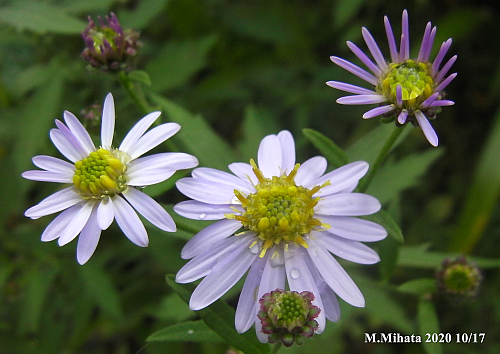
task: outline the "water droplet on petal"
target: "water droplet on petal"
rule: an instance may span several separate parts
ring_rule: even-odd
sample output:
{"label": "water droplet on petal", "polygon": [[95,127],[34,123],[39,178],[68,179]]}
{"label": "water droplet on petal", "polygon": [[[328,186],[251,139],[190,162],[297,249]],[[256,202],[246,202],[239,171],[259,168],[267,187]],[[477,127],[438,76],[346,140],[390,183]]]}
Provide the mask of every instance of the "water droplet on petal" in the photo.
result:
{"label": "water droplet on petal", "polygon": [[250,252],[253,254],[257,254],[259,252],[260,248],[259,244],[257,243],[256,243],[250,247]]}
{"label": "water droplet on petal", "polygon": [[206,213],[201,213],[199,216],[200,219],[205,219],[207,215]]}
{"label": "water droplet on petal", "polygon": [[298,279],[300,275],[299,270],[295,268],[292,268],[290,271],[290,275],[292,279]]}

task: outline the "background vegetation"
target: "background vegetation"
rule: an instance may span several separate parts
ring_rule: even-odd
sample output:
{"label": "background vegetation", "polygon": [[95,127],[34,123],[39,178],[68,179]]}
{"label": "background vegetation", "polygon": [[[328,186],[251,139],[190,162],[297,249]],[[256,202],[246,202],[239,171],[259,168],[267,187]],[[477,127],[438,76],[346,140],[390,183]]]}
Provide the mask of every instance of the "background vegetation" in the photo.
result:
{"label": "background vegetation", "polygon": [[[14,354],[35,353],[223,353],[230,348],[213,332],[201,340],[188,342],[180,338],[145,341],[150,335],[166,327],[198,318],[165,281],[165,274],[174,274],[185,262],[179,256],[183,244],[207,222],[192,223],[177,217],[180,231],[171,235],[149,227],[150,245],[145,249],[137,248],[122,235],[116,224],[103,234],[95,254],[85,266],[78,266],[75,255],[76,241],[60,249],[56,242],[42,243],[39,236],[53,217],[31,220],[22,216],[25,210],[56,190],[55,184],[27,181],[20,177],[21,172],[33,168],[31,157],[37,154],[60,156],[49,140],[48,132],[66,109],[82,117],[81,110],[93,104],[101,104],[107,92],[113,92],[117,106],[117,135],[121,138],[142,115],[114,75],[88,71],[80,55],[84,46],[80,35],[89,14],[95,19],[115,11],[123,27],[140,31],[142,44],[135,68],[148,72],[152,85],[140,84],[154,109],[163,109],[162,120],[179,122],[184,128],[172,141],[182,150],[196,155],[202,165],[226,170],[228,162],[245,161],[256,154],[258,144],[265,135],[289,128],[297,140],[298,162],[320,153],[303,134],[304,127],[317,130],[346,150],[349,160],[370,160],[393,126],[381,125],[377,119],[361,120],[365,107],[340,106],[334,100],[343,94],[324,85],[329,80],[355,82],[352,76],[328,61],[331,54],[355,61],[344,41],[350,40],[362,46],[361,27],[367,26],[387,55],[383,16],[388,14],[396,33],[400,33],[401,11],[409,10],[412,54],[418,49],[427,20],[438,26],[436,43],[454,37],[449,56],[459,54],[453,70],[460,74],[446,91],[456,105],[445,109],[433,123],[440,138],[440,147],[432,149],[419,129],[407,128],[405,140],[399,144],[367,191],[382,200],[384,208],[401,227],[404,243],[396,226],[387,239],[374,245],[383,260],[376,266],[363,266],[342,262],[366,296],[366,308],[358,309],[342,303],[342,317],[338,323],[328,323],[325,333],[285,353],[468,353],[495,354],[500,352],[500,256],[500,209],[497,204],[500,185],[500,86],[499,47],[496,42],[500,27],[499,5],[496,1],[364,0],[135,0],[0,0],[0,283],[0,353]],[[453,299],[434,292],[433,277],[443,258],[468,253],[481,267],[484,280],[475,299]],[[453,342],[439,345],[365,343],[365,333],[396,332],[407,335],[431,332],[453,333]],[[172,187],[180,172],[164,184],[144,190],[168,207],[185,198]],[[456,344],[455,333],[485,333],[484,343]],[[231,305],[235,305],[241,284],[223,298]]]}

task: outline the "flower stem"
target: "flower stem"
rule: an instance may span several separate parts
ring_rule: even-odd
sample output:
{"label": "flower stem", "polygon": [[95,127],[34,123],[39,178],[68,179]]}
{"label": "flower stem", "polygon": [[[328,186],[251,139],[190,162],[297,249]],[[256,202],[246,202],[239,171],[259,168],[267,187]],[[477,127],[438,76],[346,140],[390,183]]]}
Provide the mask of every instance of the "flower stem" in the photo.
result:
{"label": "flower stem", "polygon": [[278,341],[273,347],[270,353],[271,354],[276,354],[278,352],[282,345],[282,342],[280,341]]}
{"label": "flower stem", "polygon": [[126,72],[120,70],[119,75],[119,80],[126,92],[130,96],[141,113],[145,115],[153,111],[147,102],[143,93],[139,86],[134,83],[128,76]]}
{"label": "flower stem", "polygon": [[375,161],[372,166],[370,166],[368,173],[360,182],[359,188],[360,192],[365,192],[372,180],[381,165],[391,150],[394,144],[403,131],[406,124],[401,127],[395,125],[395,127],[382,147]]}

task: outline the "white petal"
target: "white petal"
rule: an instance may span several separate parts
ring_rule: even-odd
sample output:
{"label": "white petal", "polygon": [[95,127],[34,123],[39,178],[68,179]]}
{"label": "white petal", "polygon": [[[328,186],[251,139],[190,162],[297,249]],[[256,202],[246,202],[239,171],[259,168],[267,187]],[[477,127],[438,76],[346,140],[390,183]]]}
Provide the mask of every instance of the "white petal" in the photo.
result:
{"label": "white petal", "polygon": [[73,162],[76,162],[87,156],[83,156],[81,151],[70,142],[59,129],[51,129],[49,134],[51,139],[53,143],[56,147],[61,153],[63,155],[69,160]]}
{"label": "white petal", "polygon": [[180,125],[176,123],[166,123],[152,129],[144,135],[132,146],[127,151],[131,158],[133,160],[152,149],[166,140],[175,134],[180,130]]}
{"label": "white petal", "polygon": [[[277,289],[285,289],[286,274],[285,269],[283,250],[278,250],[278,256],[274,258],[281,260],[280,262],[273,262],[274,250],[270,249],[266,254],[266,263],[256,298],[256,311],[254,316],[256,316],[259,309],[258,301],[262,298],[263,295]],[[267,343],[268,336],[260,331],[262,327],[260,320],[256,320],[255,324],[255,328],[258,339],[263,343]]]}
{"label": "white petal", "polygon": [[233,163],[228,166],[229,170],[237,176],[246,182],[250,182],[252,185],[256,185],[258,183],[258,179],[256,177],[250,164],[246,163],[238,162],[234,163]]}
{"label": "white petal", "polygon": [[199,232],[190,239],[182,249],[181,256],[184,259],[190,259],[204,252],[208,248],[222,240],[234,234],[239,229],[242,227],[241,222],[233,219],[223,219],[208,226]]}
{"label": "white petal", "polygon": [[92,152],[95,151],[95,147],[90,136],[84,127],[81,123],[72,113],[68,111],[64,111],[64,119],[68,127],[76,138],[77,138],[82,147],[83,147],[88,155]]}
{"label": "white petal", "polygon": [[313,187],[313,182],[323,175],[326,170],[327,166],[327,160],[322,156],[317,156],[309,159],[302,163],[297,172],[295,179],[296,183],[307,188]]}
{"label": "white petal", "polygon": [[223,204],[230,204],[236,202],[235,198],[234,189],[229,185],[197,178],[192,178],[189,177],[180,179],[175,183],[180,192],[188,197],[204,203]]}
{"label": "white petal", "polygon": [[340,319],[340,307],[335,293],[328,285],[320,274],[313,262],[310,256],[304,256],[303,258],[313,277],[319,291],[320,296],[324,307],[323,310],[326,318],[331,321],[336,322]]}
{"label": "white petal", "polygon": [[73,218],[83,205],[78,204],[70,207],[59,214],[46,228],[42,234],[41,241],[48,242],[46,241],[51,241],[59,237],[61,233],[69,224]]}
{"label": "white petal", "polygon": [[77,249],[77,260],[80,265],[85,264],[90,258],[93,254],[96,248],[100,238],[101,230],[98,224],[97,219],[97,207],[94,207],[91,215],[87,223],[81,232],[78,240]]}
{"label": "white petal", "polygon": [[207,275],[218,262],[226,257],[226,255],[232,253],[243,242],[248,241],[244,238],[238,237],[229,237],[206,249],[205,252],[192,259],[179,270],[176,275],[176,282],[181,283],[188,283],[199,279]]}
{"label": "white petal", "polygon": [[164,181],[171,177],[176,171],[172,169],[166,168],[151,168],[153,169],[143,170],[137,171],[133,173],[127,173],[129,180],[127,184],[131,186],[135,186],[139,187],[153,185]]}
{"label": "white petal", "polygon": [[211,168],[201,167],[192,171],[192,177],[202,179],[209,181],[226,184],[232,189],[237,189],[245,192],[249,192],[249,188],[248,183],[237,177],[229,173]]}
{"label": "white petal", "polygon": [[328,232],[344,238],[356,241],[370,242],[382,240],[387,236],[387,232],[385,228],[378,224],[367,220],[345,216],[321,216],[320,218],[322,223],[325,223],[330,225]]}
{"label": "white petal", "polygon": [[200,202],[193,200],[181,202],[174,206],[174,211],[178,214],[184,217],[192,219],[203,220],[219,220],[224,218],[226,214],[233,214],[235,210],[232,210],[230,205],[226,204],[219,205],[215,204],[209,204]]}
{"label": "white petal", "polygon": [[291,133],[286,130],[282,130],[278,135],[278,139],[281,145],[282,159],[281,172],[285,174],[289,174],[293,169],[295,165],[295,144],[294,139]]}
{"label": "white petal", "polygon": [[103,109],[101,128],[101,146],[108,150],[112,147],[112,143],[114,131],[115,121],[115,108],[113,96],[110,92],[106,97],[104,102]]}
{"label": "white petal", "polygon": [[48,171],[57,172],[70,173],[74,173],[75,169],[74,165],[66,161],[50,156],[40,155],[32,158],[34,165],[40,168]]}
{"label": "white petal", "polygon": [[340,192],[341,191],[354,183],[357,183],[367,172],[369,167],[368,163],[363,161],[356,161],[343,166],[332,171],[321,177],[314,182],[314,185],[320,185],[329,180],[331,184],[322,188],[314,195],[318,196],[325,196]]}
{"label": "white petal", "polygon": [[24,215],[32,219],[36,219],[41,217],[55,213],[70,207],[81,201],[82,201],[82,197],[77,193],[75,192],[73,187],[68,187],[53,194],[49,196],[43,200],[38,204],[26,210]]}
{"label": "white petal", "polygon": [[189,306],[191,310],[199,310],[208,306],[218,299],[223,295],[244,275],[258,255],[251,252],[249,248],[254,238],[248,237],[240,245],[225,257],[219,261],[211,271],[195,289],[190,299]]}
{"label": "white petal", "polygon": [[124,196],[135,209],[150,222],[157,227],[165,231],[172,232],[176,231],[176,226],[174,221],[164,208],[153,199],[144,193],[134,188],[127,188],[123,193]]}
{"label": "white petal", "polygon": [[80,142],[77,137],[73,134],[69,128],[60,121],[59,120],[55,120],[56,125],[59,129],[59,130],[64,136],[71,145],[73,145],[76,150],[80,160],[88,156],[88,152]]}
{"label": "white petal", "polygon": [[47,182],[66,183],[72,183],[74,172],[66,173],[68,172],[39,171],[41,170],[29,170],[31,171],[26,171],[22,173],[22,177],[31,180]]}
{"label": "white petal", "polygon": [[149,242],[147,233],[141,221],[134,210],[132,208],[124,199],[120,197],[116,197],[113,201],[114,210],[115,218],[119,226],[126,236],[135,244],[141,247],[147,247]]}
{"label": "white petal", "polygon": [[322,215],[351,216],[368,215],[377,212],[381,207],[380,202],[375,198],[369,195],[360,193],[343,193],[341,194],[336,194],[327,196],[321,199],[315,209],[315,213]]}
{"label": "white petal", "polygon": [[258,153],[258,166],[261,171],[266,178],[270,178],[273,176],[281,176],[282,156],[281,145],[277,136],[275,135],[267,135],[261,142],[259,146]]}
{"label": "white petal", "polygon": [[239,334],[245,332],[257,321],[257,315],[258,299],[256,299],[256,294],[258,291],[261,278],[267,259],[257,257],[253,263],[248,274],[238,300],[235,317],[235,327]]}
{"label": "white petal", "polygon": [[301,292],[306,291],[312,292],[315,298],[312,302],[314,305],[319,307],[321,311],[319,315],[316,319],[318,323],[318,333],[321,333],[324,329],[326,324],[325,315],[323,310],[323,306],[319,291],[313,277],[306,264],[300,251],[295,247],[291,247],[285,254],[286,259],[285,264],[288,283],[291,291]]}
{"label": "white petal", "polygon": [[379,262],[380,258],[376,252],[367,246],[357,241],[348,240],[340,237],[335,236],[329,233],[321,233],[316,239],[316,241],[320,246],[329,250],[329,251],[337,256],[352,262],[363,264],[373,264]]}
{"label": "white petal", "polygon": [[146,131],[154,122],[161,114],[161,112],[157,111],[148,114],[135,124],[134,126],[125,137],[120,145],[119,150],[124,151],[128,153],[129,149],[134,146]]}
{"label": "white petal", "polygon": [[59,236],[58,243],[60,247],[72,241],[81,231],[87,222],[89,218],[95,203],[94,201],[84,203],[69,224],[71,226],[66,228],[61,232],[60,238]]}
{"label": "white petal", "polygon": [[345,271],[330,253],[317,244],[314,239],[309,238],[307,251],[319,272],[325,281],[335,292],[339,296],[345,301],[350,304],[357,307],[364,307],[365,303],[364,298],[358,287],[356,285]]}
{"label": "white petal", "polygon": [[130,162],[127,169],[127,175],[139,171],[143,171],[152,170],[160,168],[167,168],[171,170],[187,169],[197,167],[198,161],[194,156],[184,153],[171,152],[169,153],[160,153],[142,157]]}
{"label": "white petal", "polygon": [[423,113],[419,111],[415,111],[415,116],[426,138],[431,145],[435,147],[438,146],[438,141],[439,143],[438,137],[435,131],[430,123]]}
{"label": "white petal", "polygon": [[112,198],[108,198],[105,200],[101,200],[97,208],[97,223],[99,226],[101,230],[105,230],[110,226],[114,219],[114,211],[113,200]]}

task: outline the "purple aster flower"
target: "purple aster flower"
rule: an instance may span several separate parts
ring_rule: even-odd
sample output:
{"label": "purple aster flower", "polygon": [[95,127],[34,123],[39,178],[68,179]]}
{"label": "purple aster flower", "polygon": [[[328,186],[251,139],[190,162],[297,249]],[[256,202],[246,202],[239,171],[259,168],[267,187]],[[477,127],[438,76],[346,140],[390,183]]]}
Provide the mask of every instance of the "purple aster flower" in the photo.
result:
{"label": "purple aster flower", "polygon": [[235,326],[238,332],[245,332],[255,323],[257,335],[262,342],[268,342],[268,336],[261,332],[262,324],[258,319],[259,299],[275,289],[286,289],[286,281],[290,290],[297,292],[310,291],[314,296],[313,305],[322,310],[317,318],[319,334],[324,330],[325,320],[338,321],[340,314],[337,295],[353,306],[364,307],[364,299],[359,289],[331,253],[356,263],[371,264],[379,261],[379,255],[359,241],[377,241],[386,237],[387,231],[378,224],[353,217],[375,213],[381,208],[377,198],[353,191],[368,169],[368,164],[362,161],[354,162],[325,174],[327,163],[324,157],[316,156],[301,164],[295,164],[295,142],[290,132],[284,130],[277,135],[269,135],[262,140],[258,152],[258,165],[252,160],[248,163],[234,163],[228,166],[233,174],[209,168],[196,168],[191,176],[177,181],[178,190],[194,200],[181,202],[173,208],[178,214],[191,219],[219,220],[198,233],[186,244],[181,253],[182,258],[191,260],[177,273],[176,282],[187,283],[204,277],[191,296],[190,309],[198,310],[208,306],[224,294],[248,271],[236,310]]}
{"label": "purple aster flower", "polygon": [[366,28],[362,28],[362,34],[368,48],[375,61],[375,63],[358,47],[353,43],[348,41],[347,45],[351,50],[371,72],[371,73],[339,57],[332,56],[331,61],[374,86],[372,90],[345,83],[333,81],[326,82],[329,86],[355,95],[342,97],[337,100],[338,103],[351,105],[378,104],[380,105],[366,112],[362,117],[366,119],[378,116],[397,118],[397,123],[401,125],[410,122],[414,125],[419,125],[430,144],[434,146],[438,146],[438,137],[428,119],[434,119],[443,106],[454,105],[453,101],[444,99],[445,95],[444,90],[457,74],[447,75],[457,56],[453,56],[441,67],[443,60],[452,43],[451,38],[444,42],[433,62],[428,61],[436,33],[436,27],[432,27],[430,21],[426,26],[421,46],[417,57],[410,60],[410,53],[408,15],[405,9],[402,16],[402,32],[399,53],[388,17],[384,18],[385,27],[388,40],[391,60],[387,62],[373,37]]}
{"label": "purple aster flower", "polygon": [[148,236],[144,226],[133,208],[154,225],[165,231],[176,232],[176,226],[170,215],[153,199],[137,188],[162,182],[174,174],[176,170],[195,167],[199,163],[195,157],[182,153],[160,153],[145,157],[140,157],[178,132],[181,127],[176,123],[168,123],[162,124],[145,133],[162,112],[150,113],[138,122],[130,131],[117,149],[112,146],[115,122],[115,109],[112,95],[108,93],[103,107],[101,134],[101,146],[96,148],[88,133],[80,122],[72,113],[64,111],[65,124],[56,119],[57,128],[50,130],[50,137],[56,148],[72,163],[50,156],[34,156],[33,163],[42,170],[25,171],[21,176],[31,180],[73,184],[51,195],[26,211],[25,216],[35,219],[62,211],[46,228],[41,236],[42,242],[57,239],[60,246],[67,244],[80,234],[77,249],[77,259],[80,264],[86,263],[95,251],[102,230],[106,230],[115,219],[122,230],[129,239],[138,246],[144,247],[148,246]]}

